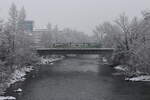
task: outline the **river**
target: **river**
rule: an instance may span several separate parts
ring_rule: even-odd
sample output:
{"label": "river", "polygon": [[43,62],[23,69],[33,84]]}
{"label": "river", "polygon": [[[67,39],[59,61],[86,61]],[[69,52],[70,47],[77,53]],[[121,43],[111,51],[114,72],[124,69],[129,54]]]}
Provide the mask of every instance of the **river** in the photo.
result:
{"label": "river", "polygon": [[61,61],[56,62],[52,65],[42,65],[36,76],[25,81],[22,87],[23,91],[18,97],[17,95],[17,100],[150,100],[150,85],[147,81],[147,83],[139,82],[133,82],[125,81],[123,77],[124,76],[114,76],[113,73],[117,72],[112,68],[106,65],[101,64],[99,61],[98,56],[92,55],[88,56],[84,56],[74,57],[70,57],[65,59]]}

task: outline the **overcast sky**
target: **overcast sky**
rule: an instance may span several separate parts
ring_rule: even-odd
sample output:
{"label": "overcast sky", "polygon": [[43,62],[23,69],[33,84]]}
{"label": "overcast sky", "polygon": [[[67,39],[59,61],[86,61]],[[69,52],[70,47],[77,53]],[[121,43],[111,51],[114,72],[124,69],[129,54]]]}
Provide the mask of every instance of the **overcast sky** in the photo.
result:
{"label": "overcast sky", "polygon": [[27,14],[27,19],[35,21],[36,27],[41,28],[42,28],[47,25],[48,22],[52,23],[52,25],[56,25],[57,24],[59,28],[69,27],[70,28],[85,32],[85,33],[90,34],[92,33],[92,29],[98,24],[104,21],[110,21],[115,19],[119,14],[124,12],[128,15],[132,17],[135,16],[140,16],[141,11],[146,9],[150,9],[150,0],[0,0],[0,17],[5,18],[9,17],[8,16],[8,10],[12,2],[14,2],[18,7],[24,6],[26,10]]}

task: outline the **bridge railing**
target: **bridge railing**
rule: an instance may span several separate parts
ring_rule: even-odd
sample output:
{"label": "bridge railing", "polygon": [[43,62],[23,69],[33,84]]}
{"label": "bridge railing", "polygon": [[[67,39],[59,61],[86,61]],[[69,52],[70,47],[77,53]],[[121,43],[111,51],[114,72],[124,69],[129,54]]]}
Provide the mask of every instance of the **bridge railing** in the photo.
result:
{"label": "bridge railing", "polygon": [[52,47],[55,48],[99,48],[102,46],[100,44],[96,43],[56,43],[52,44]]}

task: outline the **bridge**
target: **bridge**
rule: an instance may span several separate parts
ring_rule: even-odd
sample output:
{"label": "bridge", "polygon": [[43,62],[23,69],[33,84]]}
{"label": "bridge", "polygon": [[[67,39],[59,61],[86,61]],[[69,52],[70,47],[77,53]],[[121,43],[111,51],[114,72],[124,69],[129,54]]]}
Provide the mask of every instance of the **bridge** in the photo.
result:
{"label": "bridge", "polygon": [[66,54],[104,54],[102,55],[108,54],[112,54],[114,50],[114,48],[37,48],[36,50],[39,55],[47,55],[58,54],[56,55],[61,54],[59,55],[63,54],[61,55]]}

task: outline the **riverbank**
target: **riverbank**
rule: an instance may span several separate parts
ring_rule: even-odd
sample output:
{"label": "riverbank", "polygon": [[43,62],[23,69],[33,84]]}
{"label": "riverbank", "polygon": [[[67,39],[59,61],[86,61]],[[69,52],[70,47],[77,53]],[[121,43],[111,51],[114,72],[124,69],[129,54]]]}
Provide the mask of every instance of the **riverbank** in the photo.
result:
{"label": "riverbank", "polygon": [[[15,97],[9,96],[2,96],[6,93],[5,92],[7,89],[8,88],[13,84],[19,81],[23,81],[27,78],[25,78],[26,73],[30,72],[35,69],[32,69],[35,67],[32,66],[25,66],[19,69],[17,69],[11,74],[10,74],[9,78],[3,83],[1,83],[2,89],[1,87],[1,91],[0,95],[1,93],[0,100],[15,100]],[[22,91],[21,89],[20,91]]]}
{"label": "riverbank", "polygon": [[136,82],[141,81],[145,81],[146,82],[150,81],[150,75],[146,74],[141,73],[143,72],[137,71],[133,73],[129,72],[129,67],[125,65],[117,65],[119,66],[115,66],[114,69],[119,73],[114,75],[124,75],[125,76],[125,80],[128,81]]}
{"label": "riverbank", "polygon": [[[35,70],[35,66],[24,66],[23,68],[19,69],[17,69],[11,74],[10,75],[8,79],[9,80],[7,80],[3,83],[0,84],[2,88],[0,92],[1,96],[0,95],[0,100],[14,100],[17,98],[10,96],[3,96],[5,93],[6,89],[10,88],[9,87],[17,82],[21,82],[26,80],[25,76],[32,71]],[[52,56],[50,57],[42,57],[40,58],[40,62],[37,64],[54,64],[52,63],[63,59],[65,57],[61,56]],[[20,88],[16,89],[18,90],[13,90],[17,92],[21,92],[24,91]]]}

